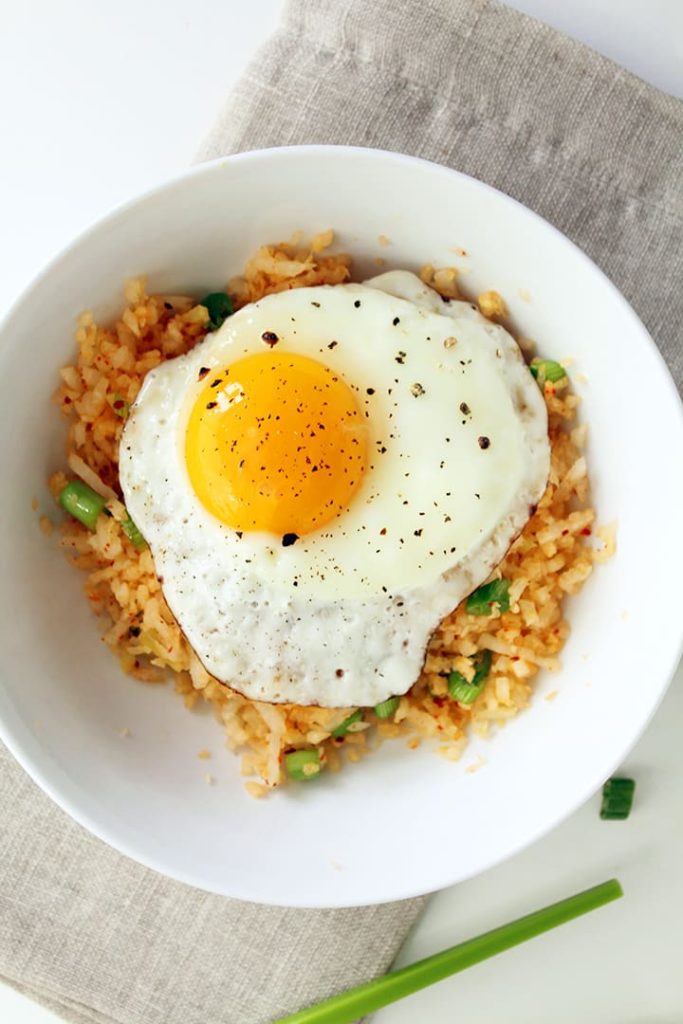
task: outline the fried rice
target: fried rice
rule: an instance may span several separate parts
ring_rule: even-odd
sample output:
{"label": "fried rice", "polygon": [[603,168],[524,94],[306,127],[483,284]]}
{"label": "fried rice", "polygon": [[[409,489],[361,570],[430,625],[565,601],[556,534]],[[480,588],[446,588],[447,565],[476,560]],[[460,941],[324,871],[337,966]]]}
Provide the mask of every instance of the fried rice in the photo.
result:
{"label": "fried rice", "polygon": [[[251,795],[259,797],[286,780],[285,754],[301,748],[317,748],[324,768],[336,771],[346,762],[358,761],[385,739],[401,740],[412,750],[425,739],[447,760],[461,757],[470,729],[481,735],[506,722],[529,704],[538,671],[556,671],[569,628],[563,612],[566,597],[575,594],[590,575],[594,561],[604,560],[614,546],[613,534],[605,533],[597,551],[591,541],[594,521],[585,456],[586,426],[575,424],[579,402],[567,378],[542,385],[549,416],[551,468],[547,489],[537,509],[493,576],[509,580],[510,608],[502,613],[494,605],[489,615],[469,615],[465,601],[442,622],[430,641],[422,673],[388,720],[367,709],[342,737],[331,734],[354,710],[265,703],[247,699],[238,691],[210,676],[193,651],[165,601],[149,549],[138,550],[120,526],[125,517],[118,477],[118,446],[128,407],[134,402],[146,373],[165,360],[187,352],[207,334],[209,312],[192,296],[148,294],[144,277],[126,283],[123,313],[115,323],[102,327],[88,311],[78,319],[76,362],[61,369],[61,381],[55,398],[67,422],[67,468],[49,478],[56,498],[71,476],[77,475],[106,498],[111,516],[100,515],[94,533],[70,517],[60,524],[59,541],[74,566],[85,572],[85,593],[95,614],[106,624],[103,638],[126,672],[147,684],[172,683],[189,709],[203,701],[211,704],[231,749],[241,755],[241,770]],[[328,253],[334,238],[330,230],[303,246],[300,239],[263,247],[247,262],[243,275],[228,282],[227,289],[237,308],[271,293],[298,287],[341,284],[351,279],[351,260],[347,255]],[[447,675],[455,670],[470,680],[473,656],[480,651],[492,651],[491,668],[482,692],[469,707],[450,698]],[[460,298],[456,270],[427,266],[421,278],[446,297]],[[505,306],[494,291],[482,294],[479,308],[492,319],[505,315]]]}

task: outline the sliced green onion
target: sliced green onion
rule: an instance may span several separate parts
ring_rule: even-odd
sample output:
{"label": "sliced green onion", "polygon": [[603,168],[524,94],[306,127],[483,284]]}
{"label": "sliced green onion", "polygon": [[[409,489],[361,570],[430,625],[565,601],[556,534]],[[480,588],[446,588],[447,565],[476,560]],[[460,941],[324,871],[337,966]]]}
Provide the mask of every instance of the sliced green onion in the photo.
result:
{"label": "sliced green onion", "polygon": [[129,413],[130,405],[120,394],[115,393],[111,405],[113,412],[122,419],[126,419]]}
{"label": "sliced green onion", "polygon": [[319,752],[317,748],[312,748],[293,751],[285,755],[285,764],[288,776],[292,779],[298,781],[308,781],[318,776],[322,770],[322,766]]}
{"label": "sliced green onion", "polygon": [[208,327],[209,331],[217,330],[233,312],[233,305],[229,295],[223,292],[216,292],[206,295],[200,302],[207,310],[210,318]]}
{"label": "sliced green onion", "polygon": [[400,697],[394,696],[378,704],[374,708],[374,712],[379,718],[384,719],[391,717],[397,710],[400,704]]}
{"label": "sliced green onion", "polygon": [[490,671],[492,660],[491,650],[478,651],[471,660],[475,669],[473,678],[470,682],[458,671],[451,672],[448,677],[448,691],[451,698],[464,705],[471,705],[481,692]]}
{"label": "sliced green onion", "polygon": [[533,376],[542,383],[546,381],[554,383],[565,377],[567,373],[560,363],[552,360],[544,360],[539,358],[535,358],[530,365],[530,370]]}
{"label": "sliced green onion", "polygon": [[147,542],[130,516],[128,515],[126,519],[121,521],[121,527],[126,535],[137,549],[141,550],[147,547]]}
{"label": "sliced green onion", "polygon": [[466,610],[469,614],[480,615],[491,615],[494,610],[494,606],[497,605],[502,615],[510,609],[509,591],[510,581],[506,579],[497,579],[481,586],[474,591],[467,599]]}
{"label": "sliced green onion", "polygon": [[330,733],[333,738],[340,738],[346,736],[351,726],[363,719],[363,709],[357,709],[345,719]]}
{"label": "sliced green onion", "polygon": [[63,488],[59,495],[59,503],[68,513],[92,531],[96,529],[97,520],[105,506],[106,500],[80,479],[74,479]]}
{"label": "sliced green onion", "polygon": [[629,778],[621,777],[615,777],[608,780],[603,786],[600,816],[603,820],[624,820],[628,818],[633,804],[635,788],[635,781]]}

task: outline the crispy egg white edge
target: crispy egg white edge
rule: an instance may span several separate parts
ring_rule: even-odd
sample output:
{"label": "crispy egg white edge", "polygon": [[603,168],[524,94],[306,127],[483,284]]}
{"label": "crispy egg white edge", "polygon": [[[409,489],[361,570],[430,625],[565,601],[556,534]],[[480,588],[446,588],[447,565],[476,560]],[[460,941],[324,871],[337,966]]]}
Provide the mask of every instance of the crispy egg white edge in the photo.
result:
{"label": "crispy egg white edge", "polygon": [[[431,582],[397,593],[350,599],[315,601],[295,593],[278,594],[261,584],[259,592],[236,593],[229,587],[207,588],[205,580],[198,583],[199,613],[190,623],[174,574],[182,573],[182,560],[155,541],[146,503],[154,496],[138,481],[135,466],[140,437],[136,426],[144,398],[170,362],[149,374],[124,431],[121,446],[121,481],[129,511],[148,538],[165,597],[206,670],[252,699],[336,707],[369,706],[408,689],[420,673],[428,640],[442,618],[489,575],[528,520],[531,509],[545,490],[549,466],[546,406],[515,342],[503,328],[486,320],[467,303],[446,303],[411,273],[397,271],[379,276],[362,285],[334,286],[334,290],[374,288],[453,320],[453,330],[456,335],[458,319],[476,320],[499,348],[511,385],[516,413],[524,427],[529,457],[528,470],[514,506],[482,543]],[[225,598],[232,612],[224,630],[215,629],[225,610]],[[196,349],[181,359],[200,365],[202,359]],[[313,650],[318,654],[317,664],[307,664]],[[182,459],[180,446],[175,443],[176,457]],[[201,615],[201,608],[211,609],[211,614]],[[249,637],[255,638],[251,649],[246,642]],[[174,411],[166,408],[166,421]],[[201,505],[201,514],[211,519]]]}

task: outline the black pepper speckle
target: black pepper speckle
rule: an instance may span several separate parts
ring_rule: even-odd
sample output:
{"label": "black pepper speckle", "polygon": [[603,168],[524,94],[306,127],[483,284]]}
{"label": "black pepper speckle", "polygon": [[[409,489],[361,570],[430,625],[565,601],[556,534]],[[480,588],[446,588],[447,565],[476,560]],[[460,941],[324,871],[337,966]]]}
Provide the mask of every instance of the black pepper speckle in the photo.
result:
{"label": "black pepper speckle", "polygon": [[479,446],[483,451],[489,448],[491,443],[489,438],[486,436],[479,436],[478,441]]}
{"label": "black pepper speckle", "polygon": [[293,533],[285,533],[282,538],[282,546],[287,547],[295,544],[299,537],[297,534],[292,532]]}

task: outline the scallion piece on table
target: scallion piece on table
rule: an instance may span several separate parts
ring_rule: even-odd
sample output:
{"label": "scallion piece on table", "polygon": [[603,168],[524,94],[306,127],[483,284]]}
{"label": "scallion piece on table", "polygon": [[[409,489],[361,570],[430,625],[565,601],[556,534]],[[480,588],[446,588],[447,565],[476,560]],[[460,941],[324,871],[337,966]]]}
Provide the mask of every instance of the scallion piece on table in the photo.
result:
{"label": "scallion piece on table", "polygon": [[390,1004],[544,933],[623,896],[623,891],[618,880],[613,879],[603,883],[421,960],[276,1021],[273,1024],[349,1024]]}
{"label": "scallion piece on table", "polygon": [[448,691],[450,696],[460,704],[469,705],[478,697],[483,688],[490,671],[492,660],[491,650],[478,651],[472,660],[475,671],[472,680],[468,681],[460,671],[451,672],[448,677]]}
{"label": "scallion piece on table", "polygon": [[74,479],[64,486],[59,495],[59,503],[68,513],[92,531],[96,529],[97,520],[106,505],[106,500],[80,479]]}
{"label": "scallion piece on table", "polygon": [[201,300],[199,304],[205,307],[209,314],[209,323],[208,327],[209,331],[216,331],[234,311],[232,301],[229,295],[223,292],[215,292],[207,295]]}
{"label": "scallion piece on table", "polygon": [[567,373],[560,363],[553,360],[544,360],[539,358],[535,358],[530,365],[530,370],[533,376],[542,383],[547,381],[554,383],[565,377]]}
{"label": "scallion piece on table", "polygon": [[400,697],[394,696],[374,706],[374,712],[378,718],[386,719],[392,716],[398,708],[400,704]]}
{"label": "scallion piece on table", "polygon": [[604,820],[624,820],[628,818],[632,808],[635,790],[635,781],[629,778],[621,777],[613,777],[604,784],[602,794],[602,802],[599,816]]}
{"label": "scallion piece on table", "polygon": [[289,778],[298,781],[308,781],[318,776],[322,770],[320,754],[317,748],[310,748],[288,752],[285,756],[285,766]]}
{"label": "scallion piece on table", "polygon": [[137,549],[141,550],[147,547],[147,542],[134,522],[128,514],[125,520],[121,520],[121,527],[126,535]]}
{"label": "scallion piece on table", "polygon": [[509,595],[510,581],[506,579],[497,579],[479,587],[467,598],[466,607],[467,613],[477,615],[492,615],[496,605],[502,615],[510,609],[510,600]]}
{"label": "scallion piece on table", "polygon": [[347,735],[351,726],[363,719],[363,709],[356,709],[335,728],[332,730],[331,735],[334,738],[341,738]]}

